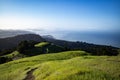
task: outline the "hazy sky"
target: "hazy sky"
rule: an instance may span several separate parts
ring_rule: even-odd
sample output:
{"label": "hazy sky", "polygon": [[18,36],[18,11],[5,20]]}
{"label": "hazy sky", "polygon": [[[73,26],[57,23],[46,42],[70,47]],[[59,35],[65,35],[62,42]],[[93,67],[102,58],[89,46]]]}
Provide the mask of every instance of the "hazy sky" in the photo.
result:
{"label": "hazy sky", "polygon": [[120,30],[120,5],[120,0],[0,0],[0,29],[32,29],[51,30],[67,30],[94,31],[115,31]]}

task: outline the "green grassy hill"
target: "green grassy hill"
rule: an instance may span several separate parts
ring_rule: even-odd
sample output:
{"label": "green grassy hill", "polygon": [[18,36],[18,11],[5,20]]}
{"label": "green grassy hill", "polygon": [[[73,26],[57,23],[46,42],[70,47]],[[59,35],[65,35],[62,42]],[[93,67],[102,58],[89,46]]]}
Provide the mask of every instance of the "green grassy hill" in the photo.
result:
{"label": "green grassy hill", "polygon": [[29,57],[17,60],[2,64],[0,64],[0,80],[119,80],[120,78],[120,56],[90,56],[89,53],[87,53],[83,51],[65,51],[67,52],[62,52],[51,54],[44,54],[32,57]]}

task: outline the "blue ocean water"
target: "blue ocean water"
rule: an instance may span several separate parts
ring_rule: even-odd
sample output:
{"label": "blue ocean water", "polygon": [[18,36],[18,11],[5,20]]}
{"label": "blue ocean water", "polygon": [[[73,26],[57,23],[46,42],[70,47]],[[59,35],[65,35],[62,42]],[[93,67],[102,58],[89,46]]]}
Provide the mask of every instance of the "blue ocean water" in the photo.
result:
{"label": "blue ocean water", "polygon": [[118,33],[112,33],[98,32],[71,32],[67,34],[66,34],[62,37],[60,37],[67,40],[76,41],[81,41],[91,43],[103,45],[109,45],[117,47],[120,47],[120,34]]}
{"label": "blue ocean water", "polygon": [[114,32],[116,31],[112,32],[106,32],[92,31],[41,31],[37,30],[39,31],[34,31],[41,35],[51,35],[56,38],[59,39],[71,41],[80,41],[90,43],[104,45],[108,45],[118,47],[120,48],[120,32]]}

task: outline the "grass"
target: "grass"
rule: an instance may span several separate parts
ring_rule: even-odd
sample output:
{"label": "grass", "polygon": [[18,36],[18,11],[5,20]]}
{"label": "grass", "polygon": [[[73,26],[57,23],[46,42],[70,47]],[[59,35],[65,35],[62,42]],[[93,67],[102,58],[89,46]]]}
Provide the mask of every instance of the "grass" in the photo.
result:
{"label": "grass", "polygon": [[115,59],[116,61],[115,57],[110,57],[112,58],[103,56],[100,57],[98,56],[89,56],[87,57],[76,57],[71,59],[60,61],[52,61],[46,62],[42,64],[40,64],[37,70],[35,70],[34,74],[36,78],[36,80],[44,80],[42,79],[47,80],[119,80],[120,78],[120,67],[119,69],[120,65],[120,61],[118,65],[117,62],[111,61],[107,61],[109,60],[113,60]]}
{"label": "grass", "polygon": [[36,44],[35,47],[43,47],[49,44],[48,42],[43,42]]}
{"label": "grass", "polygon": [[63,52],[51,54],[44,54],[32,57],[29,57],[13,61],[3,64],[0,65],[0,80],[21,80],[25,78],[27,72],[34,68],[38,68],[33,72],[34,77],[35,75],[35,80],[119,80],[120,78],[120,56],[91,56],[87,53],[83,51],[65,51],[67,52]]}
{"label": "grass", "polygon": [[15,51],[11,53],[3,56],[4,57],[12,58],[13,59],[17,59],[21,58],[26,57],[25,55],[21,54],[17,51]]}

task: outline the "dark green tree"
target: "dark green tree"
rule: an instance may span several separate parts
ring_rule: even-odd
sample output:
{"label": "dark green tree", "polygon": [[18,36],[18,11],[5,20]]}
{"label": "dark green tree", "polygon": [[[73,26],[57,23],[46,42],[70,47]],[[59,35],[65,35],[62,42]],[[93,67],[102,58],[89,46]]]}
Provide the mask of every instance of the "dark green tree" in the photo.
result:
{"label": "dark green tree", "polygon": [[17,48],[17,51],[21,52],[19,53],[24,53],[24,52],[28,47],[28,41],[24,41],[20,42]]}
{"label": "dark green tree", "polygon": [[25,51],[29,49],[34,48],[34,45],[38,42],[34,41],[28,41],[24,40],[26,41],[21,41],[17,47],[17,51],[19,51],[21,53],[25,53]]}

